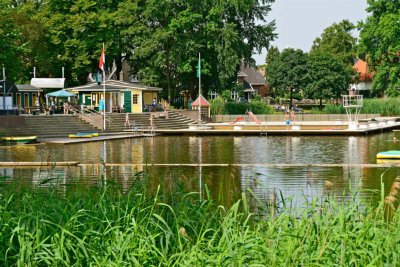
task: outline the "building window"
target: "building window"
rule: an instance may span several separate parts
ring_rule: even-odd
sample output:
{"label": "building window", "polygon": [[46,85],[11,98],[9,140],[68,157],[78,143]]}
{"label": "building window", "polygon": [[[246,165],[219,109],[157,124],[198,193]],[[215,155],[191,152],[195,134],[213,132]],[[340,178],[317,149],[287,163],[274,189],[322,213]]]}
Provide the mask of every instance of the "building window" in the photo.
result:
{"label": "building window", "polygon": [[216,91],[212,91],[211,93],[210,91],[210,99],[214,99],[218,97],[218,93]]}
{"label": "building window", "polygon": [[239,95],[237,91],[236,90],[232,90],[231,93],[231,97],[234,101],[235,100],[239,99]]}
{"label": "building window", "polygon": [[132,104],[138,104],[138,100],[139,96],[138,94],[133,94],[132,97]]}

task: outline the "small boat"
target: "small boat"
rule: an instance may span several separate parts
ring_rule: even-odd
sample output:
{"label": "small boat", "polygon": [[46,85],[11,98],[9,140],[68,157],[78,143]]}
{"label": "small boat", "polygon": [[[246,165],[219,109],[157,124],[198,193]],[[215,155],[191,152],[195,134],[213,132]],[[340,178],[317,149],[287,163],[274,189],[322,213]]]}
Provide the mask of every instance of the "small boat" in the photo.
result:
{"label": "small boat", "polygon": [[69,134],[68,137],[71,138],[89,138],[99,136],[99,134],[94,132],[92,133],[88,133],[78,132],[80,133],[73,134]]}
{"label": "small boat", "polygon": [[377,159],[400,159],[400,150],[392,150],[390,151],[386,151],[378,153],[376,156]]}
{"label": "small boat", "polygon": [[23,137],[0,137],[0,143],[4,143],[8,145],[19,144],[25,144],[32,143],[36,142],[37,136],[27,136]]}

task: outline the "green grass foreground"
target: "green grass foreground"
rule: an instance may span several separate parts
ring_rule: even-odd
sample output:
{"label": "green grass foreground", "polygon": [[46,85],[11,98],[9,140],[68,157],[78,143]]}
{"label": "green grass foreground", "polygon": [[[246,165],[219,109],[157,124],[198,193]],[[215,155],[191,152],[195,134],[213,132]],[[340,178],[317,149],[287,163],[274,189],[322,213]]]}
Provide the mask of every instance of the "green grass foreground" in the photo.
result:
{"label": "green grass foreground", "polygon": [[242,199],[228,209],[218,206],[210,198],[200,201],[198,194],[179,194],[145,193],[143,187],[132,188],[126,193],[116,190],[104,190],[88,187],[83,189],[67,188],[66,193],[59,190],[22,188],[2,185],[0,192],[0,266],[24,266],[337,266],[396,266],[400,264],[399,257],[400,232],[399,213],[395,213],[391,221],[387,223],[381,208],[366,209],[355,200],[348,203],[329,201],[314,201],[294,212],[284,208],[277,213],[268,212],[268,205],[257,202],[250,194],[243,194]]}

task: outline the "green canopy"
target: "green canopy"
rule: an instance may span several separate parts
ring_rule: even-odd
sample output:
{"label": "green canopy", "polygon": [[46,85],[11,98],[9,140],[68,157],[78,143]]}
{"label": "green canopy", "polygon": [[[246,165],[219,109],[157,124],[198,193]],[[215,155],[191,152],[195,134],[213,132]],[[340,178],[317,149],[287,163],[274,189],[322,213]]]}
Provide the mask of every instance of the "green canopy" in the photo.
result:
{"label": "green canopy", "polygon": [[48,95],[46,96],[59,97],[72,97],[76,95],[74,94],[69,92],[63,89],[61,90],[46,94]]}

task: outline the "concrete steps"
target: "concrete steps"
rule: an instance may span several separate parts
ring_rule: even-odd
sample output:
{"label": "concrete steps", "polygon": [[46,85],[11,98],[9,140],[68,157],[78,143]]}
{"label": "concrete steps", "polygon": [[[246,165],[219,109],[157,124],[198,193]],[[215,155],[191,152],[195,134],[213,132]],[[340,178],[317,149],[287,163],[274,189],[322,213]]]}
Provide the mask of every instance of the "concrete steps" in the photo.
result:
{"label": "concrete steps", "polygon": [[[106,116],[112,121],[106,125],[106,131],[104,132],[94,127],[89,123],[82,120],[76,115],[61,115],[19,116],[20,123],[16,126],[5,128],[0,127],[0,132],[4,132],[8,136],[30,136],[35,135],[39,138],[65,137],[69,134],[80,132],[97,132],[100,134],[115,134],[124,132],[127,129],[132,129],[133,125],[139,129],[149,129],[150,125],[150,113],[140,113],[128,114],[131,125],[131,127],[125,127],[125,119],[126,113],[113,113]],[[195,122],[177,112],[169,111],[168,118],[163,117],[153,118],[154,127],[157,129],[188,129],[190,124]]]}
{"label": "concrete steps", "polygon": [[41,115],[39,116],[22,116],[24,119],[24,124],[18,127],[8,128],[10,129],[5,129],[5,134],[9,136],[30,136],[35,135],[39,138],[60,137],[64,137],[71,133],[84,132],[89,132],[98,131],[91,125],[81,120],[78,116],[74,115]]}
{"label": "concrete steps", "polygon": [[[126,114],[120,113],[114,113],[109,115],[112,121],[107,130],[106,131],[107,133],[112,132],[123,132],[125,129],[134,127],[133,125],[139,129],[148,129],[150,126],[150,113],[137,113],[129,114],[129,120],[131,124],[131,127],[125,127]],[[177,112],[169,111],[168,118],[163,117],[153,118],[153,122],[156,129],[188,129],[190,124],[194,123],[194,121],[184,116]]]}

